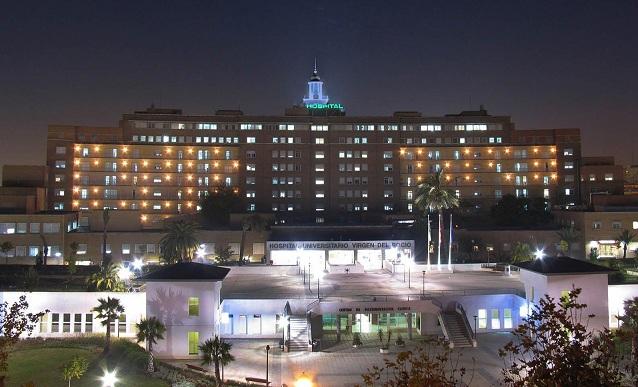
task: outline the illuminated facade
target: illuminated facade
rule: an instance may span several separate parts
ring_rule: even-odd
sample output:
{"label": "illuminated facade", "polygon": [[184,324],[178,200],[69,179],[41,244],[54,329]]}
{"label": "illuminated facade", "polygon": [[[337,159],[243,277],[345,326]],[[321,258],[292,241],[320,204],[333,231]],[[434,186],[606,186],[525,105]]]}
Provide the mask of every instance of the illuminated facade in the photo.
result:
{"label": "illuminated facade", "polygon": [[[217,111],[212,115],[187,115],[176,109],[151,109],[123,115],[118,128],[95,128],[76,126],[49,126],[47,155],[49,174],[48,203],[51,210],[82,210],[109,207],[141,210],[142,219],[150,224],[171,215],[196,212],[198,199],[206,191],[222,185],[232,187],[241,197],[248,212],[275,213],[278,219],[305,223],[383,221],[389,216],[410,216],[418,184],[436,170],[443,169],[449,186],[467,207],[486,211],[504,195],[544,197],[554,204],[579,204],[580,130],[576,129],[516,130],[509,116],[491,116],[483,109],[435,117],[426,117],[417,112],[397,112],[390,116],[347,116],[341,103],[338,109],[328,107],[324,115],[314,115],[317,108],[295,107],[278,116],[249,116],[240,111]],[[327,101],[319,84],[316,94]],[[313,82],[320,82],[317,75],[308,85],[312,92]]]}
{"label": "illuminated facade", "polygon": [[318,75],[316,60],[315,58],[314,70],[308,83],[308,93],[307,97],[303,98],[303,103],[306,105],[312,105],[316,104],[325,105],[329,101],[329,97],[323,94],[323,83]]}

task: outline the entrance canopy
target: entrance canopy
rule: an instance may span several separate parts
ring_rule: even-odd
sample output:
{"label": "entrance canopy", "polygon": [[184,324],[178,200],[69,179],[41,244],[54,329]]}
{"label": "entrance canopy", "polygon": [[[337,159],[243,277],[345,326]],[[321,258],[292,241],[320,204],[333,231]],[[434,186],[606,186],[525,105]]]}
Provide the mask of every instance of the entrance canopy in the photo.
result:
{"label": "entrance canopy", "polygon": [[414,260],[414,240],[362,240],[360,241],[267,241],[267,257],[273,265],[298,265],[302,267],[310,265],[314,267],[345,266],[360,264],[366,269],[370,270],[383,268],[383,261],[395,263],[406,263]]}

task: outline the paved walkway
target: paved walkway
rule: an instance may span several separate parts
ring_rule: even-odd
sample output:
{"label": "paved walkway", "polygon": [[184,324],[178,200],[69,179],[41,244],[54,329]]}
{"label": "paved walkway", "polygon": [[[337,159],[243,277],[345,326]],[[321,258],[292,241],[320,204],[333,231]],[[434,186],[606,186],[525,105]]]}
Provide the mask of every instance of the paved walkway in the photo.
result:
{"label": "paved walkway", "polygon": [[[282,353],[279,349],[277,341],[263,340],[229,340],[233,345],[232,352],[236,360],[224,369],[224,378],[244,381],[246,376],[265,378],[266,360],[265,345],[271,345],[269,360],[269,378],[275,386],[285,385],[292,387],[295,380],[303,375],[312,379],[316,386],[328,387],[353,386],[362,384],[361,375],[374,365],[383,365],[384,358],[393,358],[399,351],[414,348],[417,342],[407,343],[405,348],[400,349],[392,345],[390,354],[379,354],[378,341],[368,339],[361,348],[354,349],[344,344],[339,347],[331,348],[331,352]],[[471,380],[471,385],[480,387],[498,385],[503,362],[498,356],[498,348],[502,347],[512,336],[508,333],[491,333],[478,336],[479,348],[465,348],[458,351],[461,355],[460,366],[468,369],[467,381]],[[183,365],[186,361],[174,362]]]}

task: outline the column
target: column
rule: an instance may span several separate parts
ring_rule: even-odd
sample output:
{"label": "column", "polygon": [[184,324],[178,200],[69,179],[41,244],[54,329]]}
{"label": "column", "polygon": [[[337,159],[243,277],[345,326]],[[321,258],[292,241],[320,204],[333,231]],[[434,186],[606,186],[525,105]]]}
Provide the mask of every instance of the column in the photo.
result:
{"label": "column", "polygon": [[381,250],[382,254],[381,265],[381,269],[383,269],[383,264],[385,260],[385,248],[382,247]]}
{"label": "column", "polygon": [[340,342],[341,337],[341,333],[340,331],[341,327],[340,320],[340,315],[338,314],[336,314],[336,336],[337,342]]}
{"label": "column", "polygon": [[412,313],[410,312],[411,313],[407,313],[407,321],[408,335],[408,339],[411,340],[412,340],[413,336],[412,329]]}

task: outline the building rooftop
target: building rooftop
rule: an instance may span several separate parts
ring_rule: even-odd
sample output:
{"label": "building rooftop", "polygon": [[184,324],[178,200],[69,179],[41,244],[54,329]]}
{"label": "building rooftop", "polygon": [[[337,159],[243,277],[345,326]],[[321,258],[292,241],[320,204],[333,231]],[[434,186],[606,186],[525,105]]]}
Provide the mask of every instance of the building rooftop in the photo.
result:
{"label": "building rooftop", "polygon": [[191,262],[181,262],[179,263],[164,266],[139,278],[142,281],[163,281],[167,280],[174,281],[220,281],[224,279],[230,270],[227,268],[206,264]]}
{"label": "building rooftop", "polygon": [[515,264],[519,268],[541,274],[548,275],[590,274],[615,272],[615,270],[599,265],[590,263],[585,261],[563,256],[559,257],[547,257],[519,263]]}

